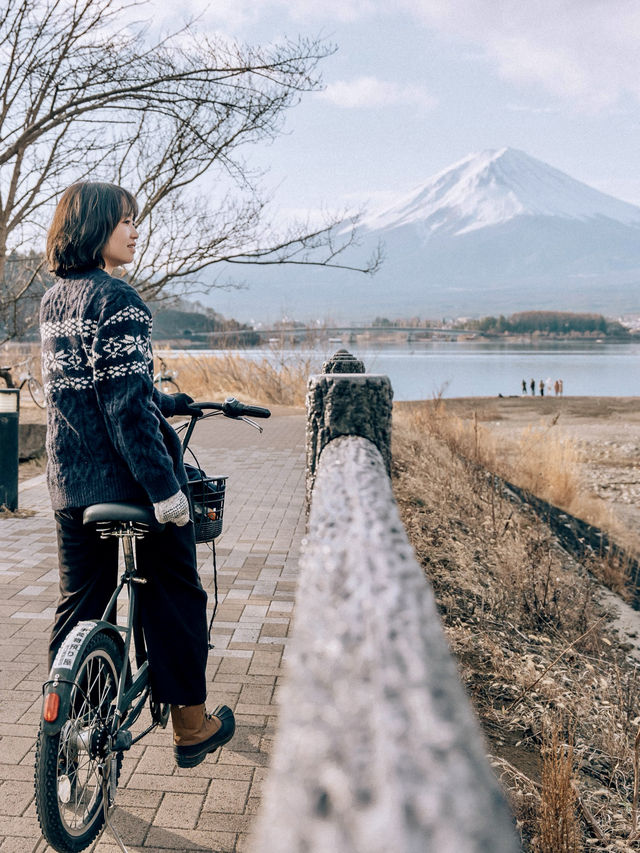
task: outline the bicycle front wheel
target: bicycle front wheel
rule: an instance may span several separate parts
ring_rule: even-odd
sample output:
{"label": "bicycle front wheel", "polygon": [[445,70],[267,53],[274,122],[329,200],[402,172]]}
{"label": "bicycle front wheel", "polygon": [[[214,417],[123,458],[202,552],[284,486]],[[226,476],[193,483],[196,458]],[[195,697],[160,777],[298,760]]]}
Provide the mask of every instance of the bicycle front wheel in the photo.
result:
{"label": "bicycle front wheel", "polygon": [[[98,769],[106,757],[107,739],[122,662],[122,654],[112,637],[103,631],[96,634],[88,644],[82,655],[71,696],[68,716],[57,734],[47,735],[40,729],[37,741],[35,772],[36,809],[42,832],[48,843],[60,853],[78,853],[88,847],[101,831],[104,821],[102,777]],[[118,762],[117,769],[119,774],[122,754],[112,755],[112,760]]]}
{"label": "bicycle front wheel", "polygon": [[43,385],[36,379],[32,377],[28,379],[28,389],[33,402],[40,408],[45,409],[45,399]]}

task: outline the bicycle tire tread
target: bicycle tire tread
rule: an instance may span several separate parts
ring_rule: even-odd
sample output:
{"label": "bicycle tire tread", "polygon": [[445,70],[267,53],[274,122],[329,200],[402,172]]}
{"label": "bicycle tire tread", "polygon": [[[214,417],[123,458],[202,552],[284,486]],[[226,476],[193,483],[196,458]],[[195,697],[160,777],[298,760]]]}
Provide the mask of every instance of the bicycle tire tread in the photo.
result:
{"label": "bicycle tire tread", "polygon": [[[103,830],[104,824],[103,797],[99,795],[93,819],[84,833],[73,836],[68,833],[63,825],[58,804],[58,790],[57,786],[58,774],[59,743],[62,731],[52,735],[45,734],[41,722],[36,742],[36,752],[34,772],[36,811],[42,834],[49,844],[60,853],[79,853],[90,845]],[[103,643],[108,647],[101,649],[110,655],[117,671],[123,666],[119,650],[109,635],[101,631],[93,637],[83,652],[83,659]],[[114,757],[117,763],[116,784],[119,780],[122,764],[122,752],[117,752]]]}

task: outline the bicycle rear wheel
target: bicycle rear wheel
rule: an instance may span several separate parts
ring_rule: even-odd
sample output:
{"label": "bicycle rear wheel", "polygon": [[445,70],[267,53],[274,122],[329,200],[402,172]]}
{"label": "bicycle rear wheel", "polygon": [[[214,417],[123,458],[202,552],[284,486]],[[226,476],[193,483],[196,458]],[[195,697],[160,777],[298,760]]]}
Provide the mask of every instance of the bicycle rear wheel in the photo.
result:
{"label": "bicycle rear wheel", "polygon": [[45,409],[45,399],[43,385],[36,379],[32,377],[28,379],[27,385],[30,395],[34,403],[40,408]]}
{"label": "bicycle rear wheel", "polygon": [[[104,761],[107,745],[107,737],[122,664],[121,652],[113,638],[103,631],[96,634],[88,644],[82,655],[71,696],[68,716],[57,734],[47,735],[40,729],[37,741],[35,772],[36,809],[42,832],[48,843],[60,853],[80,853],[97,837],[104,823],[102,779],[97,767]],[[111,758],[117,763],[118,776],[123,754],[119,753]]]}

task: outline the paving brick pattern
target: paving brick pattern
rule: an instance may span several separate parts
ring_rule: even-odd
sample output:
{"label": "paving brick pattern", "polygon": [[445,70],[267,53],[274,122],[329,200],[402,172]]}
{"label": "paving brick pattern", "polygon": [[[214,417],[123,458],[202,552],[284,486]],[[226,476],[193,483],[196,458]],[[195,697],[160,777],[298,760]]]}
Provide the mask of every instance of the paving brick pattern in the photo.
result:
{"label": "paving brick pattern", "polygon": [[[263,436],[246,426],[215,417],[199,425],[194,442],[199,463],[210,474],[230,475],[222,535],[217,541],[219,605],[212,636],[215,645],[208,662],[209,707],[223,701],[234,709],[238,725],[235,738],[194,770],[179,770],[173,762],[170,728],[151,733],[125,755],[114,820],[129,851],[248,851],[252,820],[257,811],[277,720],[276,699],[293,609],[298,553],[304,527],[304,416],[281,413],[265,423]],[[21,486],[20,508],[36,510],[32,517],[0,519],[0,853],[31,853],[51,850],[41,837],[35,811],[33,788],[34,743],[41,709],[41,686],[46,677],[46,646],[57,593],[57,564],[54,526],[43,477],[36,477]],[[212,556],[206,545],[197,546],[202,582],[213,600]],[[107,831],[92,848],[99,853],[120,850]]]}

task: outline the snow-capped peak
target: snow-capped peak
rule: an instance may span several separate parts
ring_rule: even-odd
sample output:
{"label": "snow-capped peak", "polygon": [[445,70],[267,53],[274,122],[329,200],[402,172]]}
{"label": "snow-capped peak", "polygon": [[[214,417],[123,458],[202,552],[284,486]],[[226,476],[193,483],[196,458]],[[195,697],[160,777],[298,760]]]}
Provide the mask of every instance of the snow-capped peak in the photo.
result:
{"label": "snow-capped peak", "polygon": [[503,148],[498,150],[487,150],[467,157],[433,177],[390,208],[365,218],[363,225],[372,230],[389,229],[411,224],[419,225],[429,233],[443,231],[449,234],[461,234],[506,222],[518,216],[551,216],[584,220],[603,217],[629,225],[640,226],[640,208],[598,191],[517,149]]}

